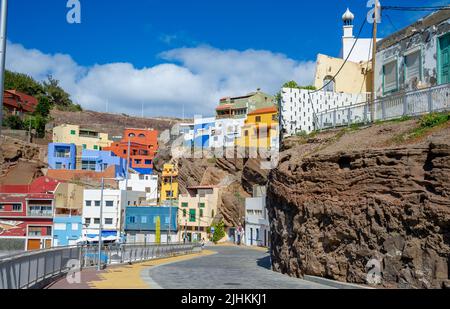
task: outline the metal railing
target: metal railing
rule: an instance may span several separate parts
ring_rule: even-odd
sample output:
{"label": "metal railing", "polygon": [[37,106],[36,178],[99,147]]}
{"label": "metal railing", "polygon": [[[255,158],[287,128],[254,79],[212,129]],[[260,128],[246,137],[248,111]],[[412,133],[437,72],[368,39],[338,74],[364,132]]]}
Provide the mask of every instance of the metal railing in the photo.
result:
{"label": "metal railing", "polygon": [[384,98],[377,99],[373,103],[367,102],[356,104],[351,106],[341,107],[316,114],[316,130],[321,130],[344,126],[349,126],[353,124],[360,124],[390,120],[407,116],[416,116],[434,112],[450,111],[450,84],[444,84],[438,86],[402,93],[395,94]]}
{"label": "metal railing", "polygon": [[[17,254],[0,258],[0,289],[20,289],[41,288],[46,286],[71,271],[78,271],[84,268],[97,266],[99,258],[98,253],[98,245],[83,245],[81,246],[61,247]],[[103,266],[146,261],[159,258],[191,253],[197,250],[201,250],[201,244],[183,244],[178,244],[159,245],[155,244],[116,244],[104,245],[100,259]]]}

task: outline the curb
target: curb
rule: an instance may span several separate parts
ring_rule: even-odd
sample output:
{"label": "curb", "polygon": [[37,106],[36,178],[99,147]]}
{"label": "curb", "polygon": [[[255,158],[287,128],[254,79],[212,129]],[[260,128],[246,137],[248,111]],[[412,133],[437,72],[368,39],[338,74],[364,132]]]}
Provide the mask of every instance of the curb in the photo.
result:
{"label": "curb", "polygon": [[374,288],[367,286],[360,285],[351,283],[345,283],[329,279],[314,276],[306,275],[305,275],[303,279],[307,281],[308,281],[325,285],[339,289],[374,289]]}

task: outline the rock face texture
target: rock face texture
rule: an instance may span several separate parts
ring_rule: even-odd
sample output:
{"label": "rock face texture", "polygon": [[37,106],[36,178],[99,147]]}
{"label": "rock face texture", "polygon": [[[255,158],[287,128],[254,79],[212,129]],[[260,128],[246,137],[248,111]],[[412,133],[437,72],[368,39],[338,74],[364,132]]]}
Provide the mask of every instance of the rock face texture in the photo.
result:
{"label": "rock face texture", "polygon": [[278,168],[272,171],[269,178],[268,204],[272,233],[272,260],[274,270],[294,276],[314,275],[351,283],[367,283],[368,263],[372,258],[380,262],[382,284],[387,287],[412,288],[443,288],[449,286],[450,267],[450,143],[438,143],[428,142],[419,145],[384,149],[373,149],[312,155],[299,160],[291,150],[282,158]]}
{"label": "rock face texture", "polygon": [[31,183],[34,178],[44,175],[42,169],[46,168],[45,160],[46,156],[46,148],[39,145],[27,143],[17,139],[1,136],[0,137],[0,184],[26,184]]}

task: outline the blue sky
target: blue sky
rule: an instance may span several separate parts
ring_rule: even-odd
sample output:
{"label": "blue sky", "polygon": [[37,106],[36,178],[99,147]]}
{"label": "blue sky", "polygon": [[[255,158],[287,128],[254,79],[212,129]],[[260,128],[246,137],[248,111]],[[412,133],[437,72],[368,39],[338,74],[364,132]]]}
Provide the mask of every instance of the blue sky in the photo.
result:
{"label": "blue sky", "polygon": [[[260,87],[273,94],[284,80],[295,79],[302,83],[310,83],[314,68],[313,63],[318,52],[338,57],[341,47],[342,24],[341,17],[348,6],[356,16],[355,27],[359,26],[367,12],[366,0],[333,0],[311,1],[285,0],[229,0],[225,1],[205,0],[133,0],[121,1],[99,0],[81,0],[82,24],[66,23],[66,0],[9,0],[8,41],[12,54],[8,52],[8,68],[30,74],[39,79],[50,73],[61,80],[75,100],[87,108],[101,110],[108,106],[109,111],[141,114],[141,104],[145,104],[145,116],[178,115],[181,105],[192,114],[211,108],[211,114],[219,96],[238,95]],[[380,28],[380,34],[384,36],[407,25],[420,17],[420,13],[388,12],[393,25],[385,19]],[[383,5],[431,5],[442,4],[448,1],[427,1],[383,0]],[[103,93],[96,93],[91,84],[97,82]],[[113,74],[131,76],[128,81],[123,77],[111,78]],[[370,27],[366,26],[364,37],[370,37]],[[122,84],[123,90],[109,88]],[[236,63],[236,73],[231,69]]]}

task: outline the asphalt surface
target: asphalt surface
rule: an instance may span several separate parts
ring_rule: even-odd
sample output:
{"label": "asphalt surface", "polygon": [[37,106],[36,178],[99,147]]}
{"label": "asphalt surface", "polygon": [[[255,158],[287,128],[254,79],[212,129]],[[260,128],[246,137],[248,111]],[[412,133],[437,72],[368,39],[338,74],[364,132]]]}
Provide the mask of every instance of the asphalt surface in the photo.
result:
{"label": "asphalt surface", "polygon": [[146,281],[153,287],[167,289],[316,289],[333,288],[328,285],[324,285],[280,274],[270,270],[270,257],[268,253],[263,251],[232,246],[226,247],[210,247],[206,249],[217,252],[217,254],[212,255],[181,262],[159,266],[154,268],[146,269],[141,276]]}

